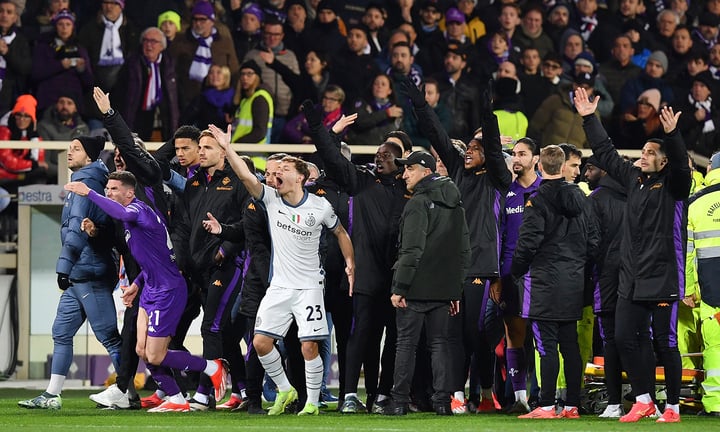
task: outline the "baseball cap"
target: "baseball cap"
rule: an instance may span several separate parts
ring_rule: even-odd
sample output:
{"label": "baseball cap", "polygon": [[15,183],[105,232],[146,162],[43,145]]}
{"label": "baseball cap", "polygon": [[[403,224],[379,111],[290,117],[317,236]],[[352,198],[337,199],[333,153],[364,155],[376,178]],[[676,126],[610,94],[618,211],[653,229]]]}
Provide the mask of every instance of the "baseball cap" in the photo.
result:
{"label": "baseball cap", "polygon": [[447,23],[454,22],[464,23],[466,22],[465,15],[456,8],[455,7],[451,7],[446,11],[445,16],[445,20]]}
{"label": "baseball cap", "polygon": [[434,173],[436,169],[436,161],[434,157],[429,153],[424,151],[414,151],[405,158],[401,158],[395,159],[396,164],[403,165],[413,165],[418,164],[424,167],[429,169]]}

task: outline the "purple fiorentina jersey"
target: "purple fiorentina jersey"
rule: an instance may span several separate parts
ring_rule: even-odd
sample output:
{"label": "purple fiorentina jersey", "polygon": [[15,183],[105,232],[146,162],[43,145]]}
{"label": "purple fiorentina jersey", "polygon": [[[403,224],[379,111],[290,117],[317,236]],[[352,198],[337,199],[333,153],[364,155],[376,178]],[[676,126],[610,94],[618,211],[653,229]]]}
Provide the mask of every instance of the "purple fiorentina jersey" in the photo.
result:
{"label": "purple fiorentina jersey", "polygon": [[505,203],[503,239],[501,259],[501,275],[505,276],[510,273],[511,262],[518,238],[521,224],[522,224],[525,204],[530,196],[535,193],[543,179],[539,176],[528,188],[522,187],[517,181],[513,181],[506,196]]}
{"label": "purple fiorentina jersey", "polygon": [[171,242],[166,227],[152,208],[136,198],[126,207],[92,191],[87,197],[95,203],[112,218],[122,221],[125,228],[125,239],[133,256],[141,268],[141,273],[134,282],[143,287],[142,298],[148,301],[162,301],[178,295],[187,295],[187,290],[185,280],[181,275],[176,264]]}

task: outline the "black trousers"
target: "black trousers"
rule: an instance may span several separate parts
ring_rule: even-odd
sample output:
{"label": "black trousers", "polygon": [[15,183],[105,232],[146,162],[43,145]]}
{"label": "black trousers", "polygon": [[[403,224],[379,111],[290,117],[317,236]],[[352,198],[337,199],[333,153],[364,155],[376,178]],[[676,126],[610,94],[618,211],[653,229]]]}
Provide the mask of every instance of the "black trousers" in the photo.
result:
{"label": "black trousers", "polygon": [[[353,318],[347,348],[346,360],[347,366],[345,380],[344,393],[357,393],[361,367],[364,371],[366,390],[369,395],[382,394],[388,395],[393,386],[393,372],[395,364],[395,341],[397,336],[395,320],[395,311],[390,301],[389,293],[373,296],[357,293],[353,294]],[[385,329],[385,341],[380,358],[380,346],[383,334]]]}
{"label": "black trousers", "polygon": [[580,403],[580,397],[582,370],[582,362],[579,349],[577,331],[577,321],[553,321],[531,320],[531,326],[540,360],[541,384],[539,402],[539,406],[550,406],[555,405],[556,383],[559,371],[558,345],[564,360],[564,370],[567,389],[566,405],[578,407]]}
{"label": "black trousers", "polygon": [[[679,404],[680,393],[682,377],[682,362],[678,347],[677,333],[678,315],[678,309],[679,305],[677,301],[675,302],[654,304],[652,314],[652,328],[653,345],[658,361],[664,368],[667,399],[667,404]],[[655,377],[655,371],[653,367],[651,377],[654,383]]]}
{"label": "black trousers", "polygon": [[608,404],[614,405],[622,403],[622,366],[615,338],[615,312],[605,312],[596,314],[600,336],[602,340],[604,355],[604,360],[605,380],[608,393]]}
{"label": "black trousers", "polygon": [[421,333],[424,326],[426,334],[427,344],[431,354],[434,393],[431,399],[434,403],[441,404],[448,403],[450,394],[448,375],[448,367],[450,356],[448,349],[447,337],[449,330],[449,302],[424,302],[408,300],[406,308],[399,308],[396,313],[397,331],[397,337],[394,376],[394,385],[391,392],[393,400],[398,403],[409,403],[411,386],[415,369],[416,357],[416,352]]}
{"label": "black trousers", "polygon": [[116,381],[118,387],[121,391],[125,392],[129,386],[130,382],[134,378],[139,362],[139,358],[136,352],[137,338],[137,320],[139,308],[139,301],[142,289],[140,289],[131,306],[126,308],[123,319],[123,327],[121,333],[122,343],[120,353],[120,360]]}
{"label": "black trousers", "polygon": [[255,317],[249,317],[242,315],[238,315],[233,324],[233,332],[238,334],[245,339],[247,350],[244,357],[245,365],[245,374],[246,394],[249,400],[259,402],[261,402],[263,380],[265,372],[252,343],[253,333],[255,321]]}
{"label": "black trousers", "polygon": [[339,393],[338,398],[344,401],[345,388],[347,369],[347,351],[353,320],[352,321],[353,299],[346,292],[334,292],[326,294],[326,308],[327,312],[332,314],[332,318],[333,322],[337,347]]}

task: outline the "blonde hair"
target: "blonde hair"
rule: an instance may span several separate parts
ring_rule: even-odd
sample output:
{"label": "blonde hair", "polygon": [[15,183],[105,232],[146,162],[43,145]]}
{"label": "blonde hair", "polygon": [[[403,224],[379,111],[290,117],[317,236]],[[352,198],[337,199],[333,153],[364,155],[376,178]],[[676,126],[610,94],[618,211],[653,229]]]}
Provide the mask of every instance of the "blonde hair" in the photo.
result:
{"label": "blonde hair", "polygon": [[[218,90],[225,90],[230,88],[231,82],[231,72],[228,66],[216,64],[212,64],[211,68],[216,67],[220,68],[221,73],[223,78],[223,82]],[[206,76],[205,84],[209,86],[209,73],[207,78]]]}

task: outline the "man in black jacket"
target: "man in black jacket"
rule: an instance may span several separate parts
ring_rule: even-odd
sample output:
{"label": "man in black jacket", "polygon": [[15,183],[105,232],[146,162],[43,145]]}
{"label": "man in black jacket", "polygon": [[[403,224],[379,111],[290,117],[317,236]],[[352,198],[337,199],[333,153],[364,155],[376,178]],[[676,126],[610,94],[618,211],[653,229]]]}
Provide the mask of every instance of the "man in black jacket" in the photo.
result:
{"label": "man in black jacket", "polygon": [[593,311],[596,315],[604,350],[605,381],[608,393],[608,404],[600,418],[619,418],[624,414],[621,402],[621,388],[622,370],[619,354],[615,340],[615,309],[617,301],[618,277],[620,258],[621,229],[625,212],[626,198],[625,188],[600,168],[596,156],[591,156],[586,163],[585,177],[592,192],[589,197],[592,209],[591,216],[599,231],[599,240],[597,257],[590,263],[593,305]]}
{"label": "man in black jacket", "polygon": [[[566,418],[579,418],[578,408],[580,401],[582,366],[577,334],[577,321],[581,318],[584,286],[584,272],[587,256],[593,253],[597,245],[597,233],[586,212],[585,196],[578,186],[565,181],[563,174],[566,165],[565,154],[559,146],[549,145],[541,151],[539,165],[543,180],[536,193],[526,203],[518,241],[512,260],[511,272],[519,290],[520,316],[530,321],[539,357],[542,383],[538,408],[529,413],[517,417],[529,419]],[[566,405],[558,416],[555,412],[555,398],[556,382],[559,370],[558,344],[563,357],[567,394]],[[562,307],[557,307],[560,300]]]}
{"label": "man in black jacket", "polygon": [[[353,298],[353,328],[347,346],[347,368],[344,392],[345,399],[339,410],[344,413],[355,413],[365,411],[365,407],[356,396],[361,367],[365,363],[365,380],[369,405],[373,403],[377,394],[379,403],[386,404],[392,387],[393,368],[395,361],[395,311],[387,301],[392,279],[392,268],[396,255],[400,216],[407,200],[405,181],[401,177],[401,171],[394,161],[403,154],[400,146],[388,140],[379,146],[375,158],[375,165],[354,165],[340,153],[340,141],[336,133],[329,133],[322,124],[321,114],[317,112],[311,102],[306,101],[303,106],[314,141],[328,177],[332,179],[352,197],[351,223],[348,228],[356,250],[357,276],[354,291],[349,293]],[[386,332],[382,360],[382,374],[377,388],[377,368],[369,366],[368,359],[379,358],[383,327]],[[332,131],[341,131],[355,120],[357,114],[343,118],[335,124]]]}
{"label": "man in black jacket", "polygon": [[437,415],[452,415],[449,396],[452,383],[448,380],[450,355],[448,343],[449,319],[459,311],[463,280],[470,263],[470,245],[468,228],[459,190],[450,179],[435,173],[436,163],[434,157],[425,151],[416,151],[409,154],[407,158],[395,160],[406,167],[403,175],[408,189],[413,195],[406,205],[401,219],[400,247],[393,277],[391,303],[397,310],[397,326],[398,334],[392,403],[384,408],[384,415],[406,415],[410,398],[410,389],[415,367],[415,357],[421,333],[425,330],[426,342],[431,352],[434,393],[432,397],[433,407]]}
{"label": "man in black jacket", "polygon": [[492,393],[494,363],[493,349],[502,336],[502,327],[494,308],[494,303],[488,300],[488,288],[493,283],[499,283],[500,210],[504,207],[504,199],[512,181],[503,156],[496,116],[492,112],[491,94],[485,91],[482,104],[482,131],[471,140],[464,155],[459,153],[452,144],[450,138],[433,110],[427,103],[422,92],[409,81],[401,83],[401,89],[412,101],[421,131],[431,144],[448,170],[448,175],[458,186],[467,209],[467,220],[471,234],[472,260],[465,279],[460,314],[452,325],[458,328],[450,334],[450,345],[455,357],[451,369],[458,374],[453,378],[454,385],[453,408],[456,413],[467,412],[464,390],[470,362],[473,353],[479,365],[478,369],[482,393],[482,400],[471,391],[470,398],[480,411],[494,412]]}
{"label": "man in black jacket", "polygon": [[[240,242],[227,241],[206,231],[203,226],[209,212],[218,220],[223,221],[230,229],[242,231],[240,209],[244,208],[249,199],[247,192],[225,159],[225,152],[209,131],[204,131],[199,138],[200,167],[192,178],[188,179],[178,208],[177,223],[171,236],[176,251],[179,267],[195,283],[200,286],[204,314],[201,329],[203,341],[203,356],[223,357],[224,332],[229,330],[231,308],[239,291],[242,272],[242,260],[239,254],[244,245]],[[209,395],[211,384],[202,377],[197,391],[190,401],[191,409],[205,411],[211,406]],[[230,237],[226,231],[223,236]]]}
{"label": "man in black jacket", "polygon": [[679,396],[682,368],[676,339],[678,299],[684,298],[684,270],[687,233],[687,211],[684,201],[688,198],[692,181],[685,145],[677,129],[677,122],[680,115],[667,106],[661,110],[660,117],[666,136],[665,140],[649,140],[643,148],[638,167],[620,157],[599,121],[592,119],[599,99],[590,100],[583,88],[575,92],[574,104],[577,111],[584,119],[584,128],[597,160],[607,173],[625,187],[628,195],[625,221],[622,231],[621,260],[616,311],[615,338],[623,365],[631,382],[636,399],[631,411],[620,419],[621,422],[636,422],[655,413],[655,405],[650,395],[654,388],[654,374],[649,373],[655,366],[652,342],[658,346],[658,357],[664,366],[668,397],[666,410],[657,422],[679,422]]}

